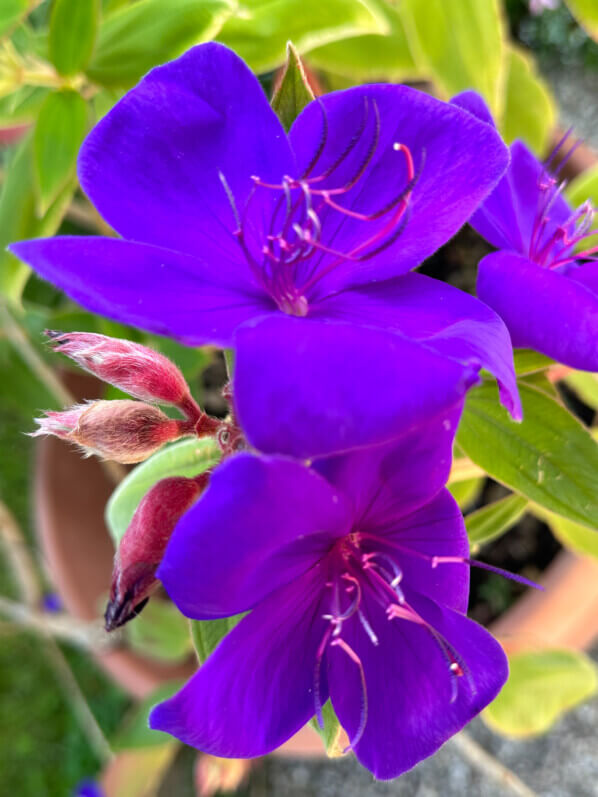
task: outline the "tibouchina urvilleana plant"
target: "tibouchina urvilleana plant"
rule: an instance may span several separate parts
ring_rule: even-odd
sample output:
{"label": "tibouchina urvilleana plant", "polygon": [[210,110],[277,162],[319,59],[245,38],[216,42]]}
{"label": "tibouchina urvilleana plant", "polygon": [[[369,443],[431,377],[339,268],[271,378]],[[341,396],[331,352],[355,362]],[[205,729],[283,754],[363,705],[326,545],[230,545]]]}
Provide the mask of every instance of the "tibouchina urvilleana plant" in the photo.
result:
{"label": "tibouchina urvilleana plant", "polygon": [[[183,615],[202,623],[236,617],[196,674],[175,696],[154,708],[150,723],[205,752],[222,757],[252,757],[271,752],[309,721],[333,717],[346,736],[346,746],[377,778],[394,778],[437,749],[495,697],[507,678],[507,661],[497,641],[466,616],[471,561],[461,512],[446,488],[454,440],[467,391],[485,375],[498,382],[500,399],[515,422],[522,418],[510,340],[569,360],[521,331],[536,297],[525,287],[515,323],[499,296],[512,295],[510,270],[501,278],[493,263],[513,260],[520,269],[568,281],[591,302],[590,265],[577,272],[573,247],[588,225],[583,212],[571,216],[547,170],[515,144],[510,155],[482,104],[470,93],[447,104],[404,85],[368,85],[326,95],[306,104],[287,135],[254,76],[232,50],[208,43],[149,73],[98,124],[83,144],[78,169],[82,188],[120,237],[62,237],[14,243],[12,251],[89,310],[192,346],[211,343],[233,350],[234,371],[224,393],[230,412],[222,421],[201,411],[177,367],[144,345],[88,333],[50,333],[53,347],[133,399],[91,402],[40,418],[38,434],[56,434],[92,453],[126,463],[140,462],[179,437],[213,437],[222,462],[209,471],[161,479],[142,497],[117,551],[105,620],[109,631],[133,619],[160,583]],[[469,221],[501,251],[482,261],[479,298],[412,271]],[[584,353],[591,328],[571,326],[567,350]],[[173,419],[156,405],[176,407],[182,417]],[[522,190],[505,198],[505,182]],[[501,211],[514,213],[517,224],[503,221]]]}

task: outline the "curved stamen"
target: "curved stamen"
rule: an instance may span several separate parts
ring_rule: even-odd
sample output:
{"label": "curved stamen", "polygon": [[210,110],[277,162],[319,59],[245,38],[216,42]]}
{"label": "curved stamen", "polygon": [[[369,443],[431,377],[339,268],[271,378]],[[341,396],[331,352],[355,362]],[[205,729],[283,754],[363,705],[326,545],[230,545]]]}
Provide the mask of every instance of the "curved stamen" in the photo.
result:
{"label": "curved stamen", "polygon": [[337,646],[358,666],[361,684],[361,693],[360,722],[356,733],[348,746],[342,752],[346,753],[350,750],[355,748],[363,736],[367,724],[368,712],[368,707],[367,686],[364,668],[360,658],[355,652],[341,637],[334,639],[331,643],[331,647]]}
{"label": "curved stamen", "polygon": [[315,714],[320,728],[324,729],[324,721],[322,711],[322,705],[320,685],[321,685],[321,665],[324,653],[334,627],[330,626],[326,631],[322,638],[316,654],[316,660],[314,672],[314,692]]}
{"label": "curved stamen", "polygon": [[[365,130],[369,114],[369,99],[366,95],[364,98],[364,112],[360,126],[357,131],[352,137],[349,143],[345,149],[333,164],[326,169],[321,175],[308,179],[310,185],[321,181],[330,177],[353,150],[361,138]],[[307,175],[303,174],[301,179],[305,179]]]}

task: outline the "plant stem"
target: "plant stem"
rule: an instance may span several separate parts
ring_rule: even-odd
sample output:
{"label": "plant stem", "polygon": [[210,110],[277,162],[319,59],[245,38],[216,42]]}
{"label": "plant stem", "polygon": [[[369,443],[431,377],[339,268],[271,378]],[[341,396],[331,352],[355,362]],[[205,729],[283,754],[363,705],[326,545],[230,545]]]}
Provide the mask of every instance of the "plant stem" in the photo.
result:
{"label": "plant stem", "polygon": [[68,663],[62,651],[54,639],[46,636],[44,640],[44,645],[56,675],[64,692],[72,707],[81,727],[84,732],[91,747],[100,761],[104,765],[114,758],[114,754],[109,743],[90,708]]}
{"label": "plant stem", "polygon": [[20,326],[14,319],[4,301],[0,303],[0,320],[8,338],[18,353],[38,379],[47,389],[61,406],[67,406],[76,403],[74,396],[64,386],[52,370],[39,355]]}
{"label": "plant stem", "polygon": [[518,797],[538,797],[537,793],[532,790],[513,772],[499,761],[467,734],[463,731],[451,738],[450,742],[468,762],[485,775]]}
{"label": "plant stem", "polygon": [[56,642],[51,636],[51,623],[52,615],[45,615],[37,611],[36,606],[43,591],[37,573],[36,566],[25,544],[24,536],[12,514],[2,502],[0,502],[0,532],[10,561],[16,564],[14,571],[17,581],[17,586],[24,604],[17,603],[0,596],[0,609],[14,621],[37,632],[63,690],[75,713],[91,747],[102,764],[112,759],[114,755],[106,738],[89,707],[64,655]]}

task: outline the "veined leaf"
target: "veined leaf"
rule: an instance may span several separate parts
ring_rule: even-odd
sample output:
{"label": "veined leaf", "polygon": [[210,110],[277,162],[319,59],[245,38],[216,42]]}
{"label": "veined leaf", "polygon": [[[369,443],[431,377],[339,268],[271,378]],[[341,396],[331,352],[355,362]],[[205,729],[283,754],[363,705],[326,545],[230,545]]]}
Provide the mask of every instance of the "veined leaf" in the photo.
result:
{"label": "veined leaf", "polygon": [[125,718],[122,724],[111,741],[111,747],[115,752],[159,746],[173,741],[172,736],[160,731],[150,730],[148,723],[148,717],[151,710],[155,705],[169,698],[182,687],[183,682],[175,681],[163,685],[154,691],[151,695],[135,705]]}
{"label": "veined leaf", "polygon": [[362,0],[274,0],[250,0],[245,3],[241,13],[229,19],[218,36],[219,40],[226,44],[241,56],[256,73],[265,72],[274,69],[285,61],[286,41],[291,40],[299,52],[303,54],[319,46],[353,36],[369,33],[386,33],[386,27],[383,20]]}
{"label": "veined leaf", "polygon": [[342,756],[347,745],[348,741],[332,705],[329,699],[322,708],[322,717],[324,721],[324,727],[321,728],[316,717],[312,718],[310,721],[311,726],[317,731],[323,742],[326,753],[329,758],[337,758]]}
{"label": "veined leaf", "polygon": [[514,349],[514,369],[518,377],[544,370],[555,364],[553,360],[542,354],[531,349]]}
{"label": "veined leaf", "polygon": [[170,601],[153,598],[148,603],[139,616],[125,626],[124,633],[131,648],[145,656],[162,661],[182,661],[192,652],[193,646],[186,619]]}
{"label": "veined leaf", "polygon": [[519,425],[511,421],[506,411],[499,405],[496,387],[493,383],[486,382],[470,391],[459,429],[458,442],[469,458],[491,476],[532,501],[554,512],[591,528],[598,527],[598,494],[596,490],[598,475],[598,445],[579,421],[558,402],[543,392],[524,382],[519,383],[524,419]]}
{"label": "veined leaf", "polygon": [[272,108],[278,116],[284,128],[288,132],[294,121],[303,109],[314,99],[314,95],[308,82],[299,55],[290,41],[287,46],[287,60],[281,80],[272,98]]}
{"label": "veined leaf", "polygon": [[385,80],[400,81],[425,77],[420,66],[415,62],[399,11],[399,4],[391,5],[385,0],[369,0],[369,4],[384,22],[388,29],[386,34],[369,34],[336,41],[310,51],[309,62],[321,69],[359,81]]}
{"label": "veined leaf", "polygon": [[477,547],[499,537],[516,524],[525,512],[528,505],[527,499],[518,495],[511,495],[487,505],[476,511],[469,514],[465,517],[465,524],[471,546]]}
{"label": "veined leaf", "polygon": [[505,31],[498,0],[399,0],[398,9],[415,61],[422,72],[432,75],[435,84],[447,98],[466,89],[475,89],[483,95],[495,115],[500,107],[500,89],[503,64]]}
{"label": "veined leaf", "polygon": [[598,5],[595,0],[565,0],[571,11],[578,21],[591,37],[598,41]]}
{"label": "veined leaf", "polygon": [[542,509],[543,508],[539,507],[533,512],[549,526],[554,535],[564,547],[569,550],[574,551],[582,555],[587,555],[598,559],[598,535],[596,531],[575,523],[568,519]]}
{"label": "veined leaf", "polygon": [[29,0],[3,0],[0,4],[0,39],[13,29],[28,12],[30,5]]}
{"label": "veined leaf", "polygon": [[594,409],[598,411],[598,374],[594,373],[579,371],[572,371],[565,376],[564,381],[568,387],[574,391],[578,395],[581,400]]}
{"label": "veined leaf", "polygon": [[533,151],[542,156],[547,150],[556,120],[556,105],[548,86],[537,73],[533,60],[520,50],[510,47],[507,54],[507,75],[504,108],[500,127],[506,142],[510,143],[517,138],[524,140]]}
{"label": "veined leaf", "polygon": [[36,183],[39,196],[40,215],[45,213],[66,185],[73,180],[75,174],[77,155],[87,129],[88,121],[88,111],[87,104],[79,94],[73,91],[68,90],[50,93],[41,106],[34,133],[34,156]]}
{"label": "veined leaf", "polygon": [[139,78],[153,67],[176,57],[190,46],[212,39],[232,12],[232,3],[228,0],[137,0],[131,4],[121,7],[103,19],[100,26],[95,51],[86,71],[92,80],[105,86],[125,87],[133,85]]}
{"label": "veined leaf", "polygon": [[95,43],[100,17],[100,5],[99,0],[53,0],[49,34],[49,49],[50,59],[60,74],[69,76],[80,72],[87,64],[91,57]]}
{"label": "veined leaf", "polygon": [[200,664],[204,662],[215,649],[219,643],[236,625],[243,618],[244,613],[235,616],[226,618],[221,618],[205,621],[190,620],[191,636],[194,647]]}
{"label": "veined leaf", "polygon": [[52,235],[58,228],[72,197],[75,184],[73,180],[66,184],[43,216],[39,216],[36,209],[36,194],[34,186],[33,151],[32,142],[30,135],[18,148],[8,165],[6,177],[0,195],[0,293],[12,302],[18,303],[30,272],[30,268],[6,251],[7,244],[22,239]]}
{"label": "veined leaf", "polygon": [[173,476],[193,477],[217,463],[220,456],[218,447],[211,438],[196,439],[192,437],[173,444],[163,449],[138,466],[122,481],[111,495],[106,508],[106,523],[117,548],[128,526],[139,503],[148,490],[161,479]]}
{"label": "veined leaf", "polygon": [[546,650],[537,652],[526,652],[509,657],[510,674],[509,679],[498,696],[482,715],[492,729],[505,735],[519,738],[536,735],[546,731],[567,711],[598,692],[598,672],[596,666],[585,654],[570,650]]}
{"label": "veined leaf", "polygon": [[461,509],[466,507],[473,502],[481,489],[484,481],[484,477],[475,477],[461,481],[448,484],[447,488]]}

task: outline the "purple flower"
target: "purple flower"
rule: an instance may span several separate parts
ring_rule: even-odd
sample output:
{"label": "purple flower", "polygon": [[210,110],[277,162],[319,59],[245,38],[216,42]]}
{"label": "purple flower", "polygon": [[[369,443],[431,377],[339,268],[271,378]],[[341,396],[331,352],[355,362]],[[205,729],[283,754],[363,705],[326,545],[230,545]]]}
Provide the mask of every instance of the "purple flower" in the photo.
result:
{"label": "purple flower", "polygon": [[[578,246],[590,235],[594,210],[589,201],[574,211],[561,194],[565,183],[559,180],[558,172],[569,156],[565,156],[558,169],[552,168],[556,152],[543,164],[521,142],[516,140],[511,146],[511,163],[505,176],[470,221],[473,227],[500,251],[487,256],[479,264],[477,295],[501,316],[509,328],[514,346],[533,348],[571,367],[593,371],[598,369],[598,263],[594,262],[595,248],[578,253]],[[493,125],[490,113],[479,96],[472,92],[465,92],[452,101]]]}
{"label": "purple flower", "polygon": [[105,794],[99,783],[90,779],[85,779],[76,786],[72,797],[104,797]]}
{"label": "purple flower", "polygon": [[393,778],[435,751],[495,697],[507,677],[507,663],[500,645],[481,627],[466,618],[469,584],[467,536],[458,506],[443,485],[447,477],[460,407],[403,441],[319,461],[315,470],[281,457],[258,457],[243,452],[218,467],[202,500],[179,521],[158,574],[178,608],[190,618],[209,619],[249,611],[177,695],[153,709],[149,724],[203,751],[222,757],[254,757],[275,749],[320,711],[329,697],[359,761],[381,779]]}
{"label": "purple flower", "polygon": [[153,70],[102,119],[85,141],[79,160],[80,184],[105,219],[123,238],[69,237],[14,243],[12,251],[90,310],[195,345],[210,342],[236,349],[235,404],[250,442],[262,451],[308,457],[391,439],[458,402],[483,366],[491,370],[501,383],[503,401],[517,418],[520,414],[509,336],[499,317],[474,298],[419,274],[404,276],[456,233],[506,170],[507,151],[496,132],[460,109],[405,86],[371,85],[333,93],[309,104],[286,135],[255,77],[235,54],[218,43],[197,46],[177,60]]}

